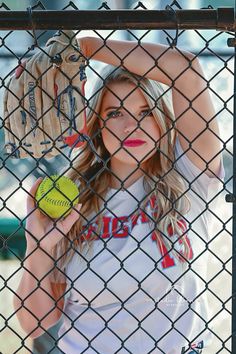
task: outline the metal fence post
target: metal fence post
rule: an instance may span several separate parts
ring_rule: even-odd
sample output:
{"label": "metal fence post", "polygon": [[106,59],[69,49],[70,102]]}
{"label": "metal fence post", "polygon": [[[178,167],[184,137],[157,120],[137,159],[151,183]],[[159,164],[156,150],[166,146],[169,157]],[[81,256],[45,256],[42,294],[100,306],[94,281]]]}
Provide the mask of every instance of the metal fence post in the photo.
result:
{"label": "metal fence post", "polygon": [[[233,238],[232,243],[233,241],[232,247],[233,251],[232,256],[232,353],[236,353],[236,320],[235,316],[236,312],[236,237],[236,204],[234,199],[233,202],[233,225],[232,236]],[[234,102],[234,109],[233,132],[233,199],[235,198],[236,192],[236,138],[235,140],[236,132],[236,96],[235,98],[236,90],[236,79],[235,75],[236,71],[236,46],[234,46]],[[235,2],[235,11],[236,9],[236,0]]]}

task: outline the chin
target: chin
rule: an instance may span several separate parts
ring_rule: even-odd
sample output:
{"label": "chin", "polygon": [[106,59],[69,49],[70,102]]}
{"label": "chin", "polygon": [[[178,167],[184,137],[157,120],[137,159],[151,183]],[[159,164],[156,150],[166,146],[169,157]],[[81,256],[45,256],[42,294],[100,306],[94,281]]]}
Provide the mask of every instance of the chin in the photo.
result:
{"label": "chin", "polygon": [[141,165],[145,162],[150,159],[151,156],[148,156],[144,158],[142,155],[142,157],[138,157],[138,156],[133,157],[128,154],[122,155],[124,156],[119,156],[115,154],[114,157],[114,158],[117,162],[122,163],[127,165],[131,165],[135,167],[139,166],[137,165]]}

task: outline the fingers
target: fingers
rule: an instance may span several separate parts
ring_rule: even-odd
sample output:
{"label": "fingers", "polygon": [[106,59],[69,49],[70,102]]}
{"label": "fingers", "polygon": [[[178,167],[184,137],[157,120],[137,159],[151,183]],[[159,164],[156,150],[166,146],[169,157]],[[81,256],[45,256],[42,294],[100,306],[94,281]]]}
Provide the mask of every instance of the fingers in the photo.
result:
{"label": "fingers", "polygon": [[35,197],[36,192],[39,186],[43,179],[42,177],[41,177],[36,180],[36,181],[32,186],[28,193],[27,200],[27,213],[29,214],[32,210],[36,208]]}
{"label": "fingers", "polygon": [[63,220],[62,219],[61,224],[65,233],[68,233],[72,227],[76,222],[79,219],[80,215],[80,210],[82,206],[82,204],[77,204],[73,209],[69,215]]}

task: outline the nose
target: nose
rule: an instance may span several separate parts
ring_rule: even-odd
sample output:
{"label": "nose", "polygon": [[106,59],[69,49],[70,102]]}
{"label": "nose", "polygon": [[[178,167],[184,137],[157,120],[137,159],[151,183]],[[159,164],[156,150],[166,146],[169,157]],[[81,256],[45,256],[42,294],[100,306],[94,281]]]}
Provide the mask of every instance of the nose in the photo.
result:
{"label": "nose", "polygon": [[137,130],[138,128],[139,130],[139,124],[138,120],[134,117],[135,116],[131,114],[127,114],[126,118],[125,116],[124,131],[125,133],[129,133]]}

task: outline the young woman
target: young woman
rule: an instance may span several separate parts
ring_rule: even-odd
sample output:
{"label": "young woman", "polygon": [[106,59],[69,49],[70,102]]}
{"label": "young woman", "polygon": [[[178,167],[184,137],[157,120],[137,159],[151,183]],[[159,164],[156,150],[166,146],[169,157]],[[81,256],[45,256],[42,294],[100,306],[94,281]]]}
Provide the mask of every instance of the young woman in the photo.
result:
{"label": "young woman", "polygon": [[[79,40],[84,56],[109,64],[103,70],[88,102],[88,130],[95,147],[95,152],[88,146],[80,150],[67,174],[80,185],[80,204],[63,220],[58,220],[56,224],[35,208],[34,196],[41,179],[32,186],[27,203],[28,218],[26,227],[27,249],[23,275],[14,301],[18,317],[25,331],[33,337],[38,337],[61,319],[62,323],[58,335],[58,346],[63,353],[163,353],[167,354],[200,353],[210,345],[210,338],[214,331],[208,324],[211,318],[206,297],[207,243],[209,239],[208,231],[210,204],[206,204],[218,190],[222,174],[219,133],[215,114],[206,81],[198,60],[192,54],[157,44],[107,40],[86,37]],[[39,241],[40,248],[32,235]]]}

